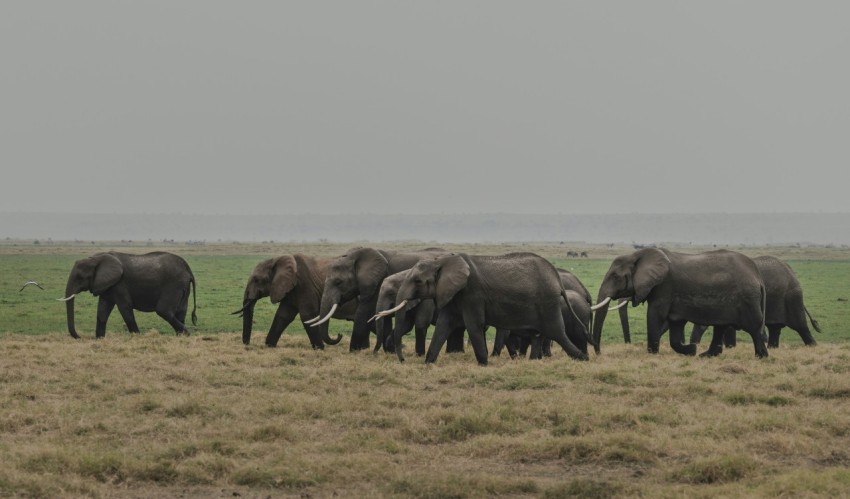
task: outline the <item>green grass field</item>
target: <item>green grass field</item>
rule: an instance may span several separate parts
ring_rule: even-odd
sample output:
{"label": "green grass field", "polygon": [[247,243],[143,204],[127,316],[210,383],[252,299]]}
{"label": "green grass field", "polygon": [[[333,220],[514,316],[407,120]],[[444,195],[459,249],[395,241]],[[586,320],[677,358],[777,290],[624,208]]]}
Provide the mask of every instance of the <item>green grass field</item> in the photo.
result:
{"label": "green grass field", "polygon": [[[850,484],[850,344],[846,340],[850,267],[850,255],[836,250],[771,249],[794,267],[805,289],[807,305],[824,330],[816,347],[803,347],[796,334],[788,330],[768,359],[757,360],[747,340],[713,360],[679,356],[663,343],[659,355],[645,353],[644,306],[632,310],[633,345],[624,345],[615,313],[607,320],[602,353],[586,362],[571,361],[562,351],[543,361],[492,359],[488,367],[478,367],[469,348],[462,354],[445,354],[431,367],[412,356],[402,365],[393,355],[347,352],[348,323],[334,321],[332,329],[347,335],[341,345],[314,352],[298,326],[286,332],[277,350],[260,346],[274,310],[267,300],[256,307],[254,344],[242,346],[240,319],[228,313],[238,308],[249,271],[262,258],[295,250],[324,256],[343,253],[345,245],[243,245],[165,248],[187,258],[198,280],[199,325],[190,337],[176,337],[156,314],[136,314],[143,335],[126,334],[118,313],[111,318],[105,340],[93,341],[95,298],[87,294],[77,299],[77,325],[83,340],[68,337],[61,295],[73,260],[107,248],[0,246],[0,472],[0,496],[53,497],[449,497],[847,497]],[[612,257],[630,248],[591,248],[591,259],[565,259],[560,246],[496,245],[447,248],[486,255],[518,250],[535,251],[577,274],[594,295]],[[19,288],[27,279],[39,280],[47,289]]]}

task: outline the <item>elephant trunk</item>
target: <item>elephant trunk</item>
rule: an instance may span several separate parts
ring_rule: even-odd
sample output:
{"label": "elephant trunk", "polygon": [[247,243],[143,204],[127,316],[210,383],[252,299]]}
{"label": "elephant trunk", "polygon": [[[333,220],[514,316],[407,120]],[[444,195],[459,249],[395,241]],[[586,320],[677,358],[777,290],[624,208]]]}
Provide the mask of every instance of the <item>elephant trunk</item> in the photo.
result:
{"label": "elephant trunk", "polygon": [[593,324],[592,343],[597,353],[599,353],[601,342],[601,334],[608,311],[608,306],[604,306],[597,309],[593,318]]}
{"label": "elephant trunk", "polygon": [[246,299],[243,307],[241,311],[243,320],[243,326],[242,339],[244,345],[249,345],[252,332],[253,318],[254,307],[257,301],[255,300]]}
{"label": "elephant trunk", "polygon": [[340,342],[342,338],[342,334],[338,333],[336,339],[329,337],[329,328],[327,323],[322,330],[322,338],[325,343],[329,345],[335,345]]}
{"label": "elephant trunk", "polygon": [[68,330],[71,336],[76,339],[80,338],[75,328],[74,302],[74,298],[70,298],[72,299],[66,301],[66,306],[67,320]]}

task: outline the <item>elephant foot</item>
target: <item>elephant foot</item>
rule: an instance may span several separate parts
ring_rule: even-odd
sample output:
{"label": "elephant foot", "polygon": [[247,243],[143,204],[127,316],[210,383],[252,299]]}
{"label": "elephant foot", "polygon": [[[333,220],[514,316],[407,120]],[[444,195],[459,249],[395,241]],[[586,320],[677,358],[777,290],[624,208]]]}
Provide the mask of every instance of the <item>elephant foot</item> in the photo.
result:
{"label": "elephant foot", "polygon": [[702,357],[714,357],[719,356],[722,352],[723,351],[722,347],[717,347],[719,348],[710,348],[706,351],[700,354],[699,356]]}
{"label": "elephant foot", "polygon": [[768,351],[765,347],[763,350],[761,350],[757,349],[755,353],[757,358],[766,358],[769,356]]}
{"label": "elephant foot", "polygon": [[816,346],[817,344],[816,340],[812,339],[808,342],[805,342],[805,345],[811,347]]}
{"label": "elephant foot", "polygon": [[766,344],[767,348],[778,348],[779,346],[778,342],[774,343],[773,342],[769,342]]}
{"label": "elephant foot", "polygon": [[697,354],[697,347],[696,343],[689,343],[686,345],[670,345],[676,353],[684,355],[692,356]]}

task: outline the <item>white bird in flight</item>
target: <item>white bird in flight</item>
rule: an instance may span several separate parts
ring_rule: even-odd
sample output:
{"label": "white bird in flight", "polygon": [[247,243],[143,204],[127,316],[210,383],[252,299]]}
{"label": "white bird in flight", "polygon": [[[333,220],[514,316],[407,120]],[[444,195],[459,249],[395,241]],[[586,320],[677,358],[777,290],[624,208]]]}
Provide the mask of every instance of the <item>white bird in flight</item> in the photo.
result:
{"label": "white bird in flight", "polygon": [[38,282],[34,281],[31,280],[31,281],[26,282],[23,286],[19,291],[20,292],[22,292],[26,287],[30,285],[34,285],[38,287],[40,289],[44,290],[44,289]]}

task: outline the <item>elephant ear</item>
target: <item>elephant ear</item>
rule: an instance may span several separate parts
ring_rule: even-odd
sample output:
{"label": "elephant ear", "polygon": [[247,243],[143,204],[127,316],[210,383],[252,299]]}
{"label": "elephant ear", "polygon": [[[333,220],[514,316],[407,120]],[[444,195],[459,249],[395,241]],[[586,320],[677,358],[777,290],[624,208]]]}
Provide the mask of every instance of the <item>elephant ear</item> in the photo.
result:
{"label": "elephant ear", "polygon": [[297,264],[295,259],[291,255],[286,255],[276,259],[272,271],[272,276],[270,290],[270,299],[273,304],[276,304],[283,300],[288,293],[297,285]]}
{"label": "elephant ear", "polygon": [[123,266],[118,258],[108,253],[103,254],[92,258],[97,259],[91,289],[92,294],[96,296],[100,295],[119,282],[123,274]]}
{"label": "elephant ear", "polygon": [[388,273],[389,269],[389,264],[387,259],[378,251],[372,248],[359,248],[354,252],[353,256],[355,260],[355,273],[359,295],[363,298],[374,296],[378,293],[381,284]]}
{"label": "elephant ear", "polygon": [[442,308],[448,304],[454,296],[466,286],[470,272],[470,268],[466,261],[459,255],[452,255],[444,257],[436,278],[436,304],[437,308]]}
{"label": "elephant ear", "polygon": [[635,293],[633,299],[633,305],[637,305],[645,301],[654,287],[662,283],[667,277],[670,271],[670,260],[663,252],[657,249],[650,249],[640,256],[635,264],[634,279],[634,287]]}

